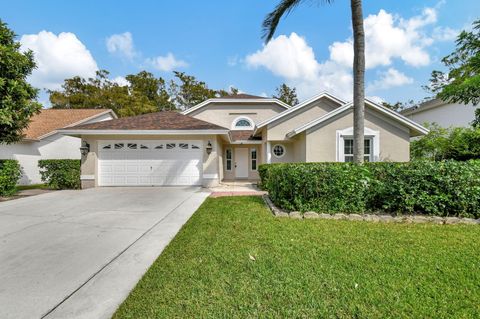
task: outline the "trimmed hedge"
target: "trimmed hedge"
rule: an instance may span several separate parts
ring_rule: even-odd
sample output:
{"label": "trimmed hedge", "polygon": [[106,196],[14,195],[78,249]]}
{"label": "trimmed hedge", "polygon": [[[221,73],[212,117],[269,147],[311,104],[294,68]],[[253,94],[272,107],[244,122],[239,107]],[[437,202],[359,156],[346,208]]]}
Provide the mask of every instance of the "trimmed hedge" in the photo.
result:
{"label": "trimmed hedge", "polygon": [[278,206],[288,210],[309,211],[332,213],[358,213],[382,211],[399,214],[411,213],[442,216],[454,216],[480,218],[480,160],[463,162],[451,161],[436,162],[428,161],[418,161],[407,163],[367,163],[360,165],[349,163],[308,163],[264,164],[259,167],[262,187],[268,191],[273,202]]}
{"label": "trimmed hedge", "polygon": [[52,159],[50,160],[40,160],[38,164],[40,171],[42,181],[47,184],[49,188],[58,189],[79,189],[81,185],[80,180],[80,160],[66,159]]}
{"label": "trimmed hedge", "polygon": [[17,160],[0,160],[0,196],[8,196],[14,194],[16,191],[16,185],[18,181],[21,176],[21,167]]}

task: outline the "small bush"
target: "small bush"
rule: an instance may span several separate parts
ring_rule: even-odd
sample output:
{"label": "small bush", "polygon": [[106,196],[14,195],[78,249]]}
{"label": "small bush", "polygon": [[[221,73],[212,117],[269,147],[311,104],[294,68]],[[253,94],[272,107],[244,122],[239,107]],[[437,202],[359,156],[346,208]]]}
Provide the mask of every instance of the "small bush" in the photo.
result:
{"label": "small bush", "polygon": [[40,160],[38,165],[39,165],[41,177],[42,181],[47,184],[49,188],[58,189],[80,189],[80,160],[64,159],[53,159],[51,160]]}
{"label": "small bush", "polygon": [[21,168],[17,160],[0,160],[0,196],[8,196],[14,194],[16,191],[16,185],[18,181],[21,176]]}
{"label": "small bush", "polygon": [[416,161],[409,163],[367,163],[363,165],[357,165],[346,163],[265,164],[260,166],[262,185],[269,193],[274,203],[284,209],[306,211],[356,213],[383,211],[393,213],[411,213],[444,216],[456,216],[480,218],[480,161],[469,161],[465,162],[449,161],[436,162],[428,161]]}

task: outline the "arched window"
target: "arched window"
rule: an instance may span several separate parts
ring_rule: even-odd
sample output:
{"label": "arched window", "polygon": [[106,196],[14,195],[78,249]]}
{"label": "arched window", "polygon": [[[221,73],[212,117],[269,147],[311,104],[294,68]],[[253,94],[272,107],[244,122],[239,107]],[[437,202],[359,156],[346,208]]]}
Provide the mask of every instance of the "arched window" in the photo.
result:
{"label": "arched window", "polygon": [[248,120],[244,119],[242,119],[238,120],[235,124],[235,127],[250,127],[251,125],[251,124]]}
{"label": "arched window", "polygon": [[232,122],[231,129],[234,130],[253,130],[254,128],[254,122],[249,117],[243,116],[242,116],[235,118]]}

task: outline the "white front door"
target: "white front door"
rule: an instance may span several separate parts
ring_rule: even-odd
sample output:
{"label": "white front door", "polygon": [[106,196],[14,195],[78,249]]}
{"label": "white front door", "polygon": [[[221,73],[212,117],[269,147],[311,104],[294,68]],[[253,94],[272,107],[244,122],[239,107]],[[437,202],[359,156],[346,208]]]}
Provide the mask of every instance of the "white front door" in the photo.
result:
{"label": "white front door", "polygon": [[236,178],[248,178],[248,148],[236,148],[235,151],[235,174]]}
{"label": "white front door", "polygon": [[153,186],[176,185],[201,185],[202,177],[202,141],[176,141],[154,140],[142,141],[138,140],[122,141],[116,141],[103,141],[99,142],[99,155],[98,164],[99,186]]}

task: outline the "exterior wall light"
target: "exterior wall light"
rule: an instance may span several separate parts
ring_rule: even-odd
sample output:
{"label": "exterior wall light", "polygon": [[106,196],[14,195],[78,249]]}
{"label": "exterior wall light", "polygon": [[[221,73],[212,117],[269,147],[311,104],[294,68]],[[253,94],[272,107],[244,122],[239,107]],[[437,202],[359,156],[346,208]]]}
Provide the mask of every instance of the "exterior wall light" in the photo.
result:
{"label": "exterior wall light", "polygon": [[81,148],[80,146],[80,151],[82,156],[86,156],[89,152],[90,150],[90,146],[87,142],[83,141],[82,144]]}
{"label": "exterior wall light", "polygon": [[213,148],[211,143],[209,140],[208,143],[206,147],[206,152],[209,156],[211,153]]}

